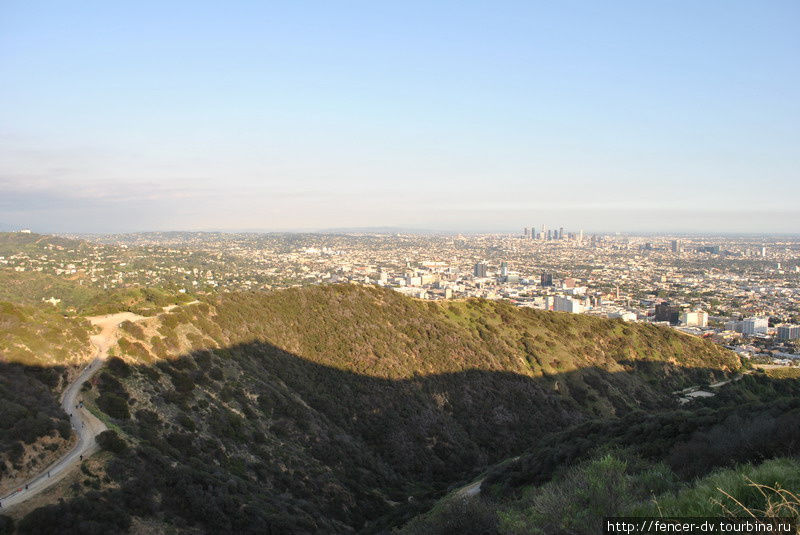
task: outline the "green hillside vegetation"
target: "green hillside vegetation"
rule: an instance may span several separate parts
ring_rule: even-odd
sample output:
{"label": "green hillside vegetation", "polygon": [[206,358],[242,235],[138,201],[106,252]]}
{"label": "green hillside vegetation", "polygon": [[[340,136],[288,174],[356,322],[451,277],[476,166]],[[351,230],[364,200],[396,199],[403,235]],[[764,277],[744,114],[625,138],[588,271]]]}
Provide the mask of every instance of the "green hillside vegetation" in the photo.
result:
{"label": "green hillside vegetation", "polygon": [[27,464],[35,463],[36,459],[24,460],[25,446],[32,444],[45,437],[51,437],[51,447],[56,448],[70,437],[70,426],[67,416],[60,407],[55,392],[58,386],[65,380],[66,372],[64,368],[56,367],[33,367],[0,361],[0,480],[10,477],[14,472],[28,468]]}
{"label": "green hillside vegetation", "polygon": [[780,368],[773,368],[765,370],[766,375],[777,378],[795,378],[793,379],[800,378],[800,367],[784,367]]}
{"label": "green hillside vegetation", "polygon": [[84,309],[93,298],[100,293],[99,289],[93,288],[80,278],[69,278],[36,272],[19,272],[8,270],[0,270],[0,299],[16,303],[31,305],[41,305],[45,299],[54,298],[62,300],[54,309],[65,312],[69,310],[75,311]]}
{"label": "green hillside vegetation", "polygon": [[138,516],[170,529],[218,532],[326,533],[373,532],[404,524],[458,484],[470,480],[498,461],[524,452],[549,434],[592,422],[667,408],[679,410],[671,390],[723,377],[739,368],[737,356],[705,341],[657,327],[564,314],[517,309],[505,303],[474,300],[439,304],[414,300],[384,289],[337,285],[263,293],[222,294],[142,322],[124,324],[118,355],[84,396],[125,442],[105,468],[108,485],[30,514],[18,525],[22,533],[65,530],[79,522],[93,522],[110,530],[123,530]]}
{"label": "green hillside vegetation", "polygon": [[537,487],[527,487],[514,499],[499,504],[480,497],[453,496],[441,502],[430,512],[415,519],[403,528],[399,533],[433,535],[454,533],[491,535],[495,534],[524,535],[567,533],[578,535],[595,535],[603,532],[603,518],[608,516],[649,517],[759,517],[800,520],[800,461],[796,458],[776,458],[757,464],[749,463],[715,471],[699,479],[684,482],[663,463],[648,463],[624,450],[599,454],[564,470],[547,483]]}
{"label": "green hillside vegetation", "polygon": [[42,448],[58,449],[69,439],[71,431],[67,417],[59,405],[57,392],[67,379],[67,365],[86,359],[92,352],[89,337],[90,325],[85,320],[68,319],[55,312],[49,305],[34,307],[0,302],[0,480],[35,466],[38,458],[25,458],[26,446],[45,440],[47,444],[42,443]]}
{"label": "green hillside vegetation", "polygon": [[162,312],[163,307],[174,304],[179,304],[194,300],[193,296],[178,292],[176,289],[152,288],[122,288],[98,292],[78,310],[82,315],[89,316],[108,314],[127,311],[144,316],[154,315]]}
{"label": "green hillside vegetation", "polygon": [[36,253],[66,250],[80,250],[87,247],[84,241],[49,235],[44,235],[33,233],[7,232],[0,232],[0,256],[10,255],[21,252],[30,253]]}
{"label": "green hillside vegetation", "polygon": [[[761,492],[747,480],[797,493],[800,489],[800,473],[797,457],[800,453],[800,381],[774,379],[761,375],[750,375],[721,389],[716,397],[699,400],[692,407],[651,412],[635,411],[618,418],[594,419],[545,436],[520,456],[491,470],[482,482],[480,496],[468,499],[452,495],[404,527],[403,533],[451,533],[462,521],[484,526],[486,533],[562,533],[591,534],[603,531],[596,523],[604,516],[748,516],[716,489],[718,485],[752,510],[779,516],[778,507],[781,497],[776,491]],[[799,511],[796,504],[783,512],[796,516]]]}
{"label": "green hillside vegetation", "polygon": [[42,305],[44,300],[53,297],[61,301],[52,309],[72,315],[92,316],[127,311],[147,316],[160,312],[164,306],[191,301],[195,297],[177,292],[177,288],[118,288],[106,290],[91,285],[87,278],[80,276],[69,278],[35,272],[17,272],[6,270],[0,270],[0,299],[12,302],[35,306]]}
{"label": "green hillside vegetation", "polygon": [[151,358],[176,357],[187,349],[206,349],[253,342],[266,342],[316,363],[371,376],[398,379],[430,374],[478,369],[511,372],[528,376],[545,377],[592,367],[612,372],[638,370],[677,386],[686,384],[686,372],[670,376],[669,367],[698,368],[692,379],[710,379],[708,373],[731,372],[741,367],[737,356],[706,341],[648,324],[633,324],[578,315],[516,308],[504,301],[473,300],[437,303],[409,299],[389,290],[348,285],[334,285],[291,289],[272,293],[230,293],[209,297],[203,305],[176,309],[161,317],[156,339],[135,340],[148,350]]}
{"label": "green hillside vegetation", "polygon": [[92,349],[88,338],[92,328],[88,322],[82,319],[66,318],[54,310],[49,305],[27,306],[0,301],[0,361],[20,363],[33,366],[63,365],[80,361],[90,356]]}

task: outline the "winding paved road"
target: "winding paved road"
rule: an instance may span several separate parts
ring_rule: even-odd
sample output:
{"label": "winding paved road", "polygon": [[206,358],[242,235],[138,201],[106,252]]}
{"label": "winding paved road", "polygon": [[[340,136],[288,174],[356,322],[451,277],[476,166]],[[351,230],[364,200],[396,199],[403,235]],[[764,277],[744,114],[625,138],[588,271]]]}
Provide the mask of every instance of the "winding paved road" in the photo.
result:
{"label": "winding paved road", "polygon": [[77,445],[64,456],[56,461],[32,479],[21,485],[13,492],[0,498],[0,511],[6,510],[31,498],[63,478],[75,466],[98,449],[95,438],[98,434],[107,429],[106,425],[80,404],[80,391],[83,384],[101,368],[108,355],[108,351],[115,341],[117,327],[125,320],[135,321],[143,317],[130,313],[119,313],[110,315],[88,318],[92,324],[101,328],[101,333],[89,337],[96,350],[96,356],[67,387],[61,395],[61,405],[65,412],[70,415],[70,422],[78,437]]}

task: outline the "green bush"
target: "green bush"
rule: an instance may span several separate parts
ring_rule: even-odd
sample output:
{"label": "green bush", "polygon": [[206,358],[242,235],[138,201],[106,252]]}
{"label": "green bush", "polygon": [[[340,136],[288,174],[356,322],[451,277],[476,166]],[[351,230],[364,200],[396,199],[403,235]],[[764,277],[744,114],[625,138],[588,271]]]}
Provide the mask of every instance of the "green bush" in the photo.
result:
{"label": "green bush", "polygon": [[104,450],[119,454],[125,451],[128,447],[126,442],[122,439],[119,436],[114,430],[106,430],[96,436],[96,441],[100,447]]}
{"label": "green bush", "polygon": [[110,393],[102,393],[97,400],[97,404],[100,409],[111,417],[119,419],[130,419],[130,414],[128,404],[126,400],[116,394]]}

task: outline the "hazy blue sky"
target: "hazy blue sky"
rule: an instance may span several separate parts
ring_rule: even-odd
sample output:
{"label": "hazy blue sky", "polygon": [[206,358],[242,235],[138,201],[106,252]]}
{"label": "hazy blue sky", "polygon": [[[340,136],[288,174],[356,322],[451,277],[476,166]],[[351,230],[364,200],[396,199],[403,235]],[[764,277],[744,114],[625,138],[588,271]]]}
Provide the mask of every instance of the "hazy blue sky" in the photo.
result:
{"label": "hazy blue sky", "polygon": [[49,231],[107,231],[164,229],[262,229],[382,226],[475,230],[517,229],[532,224],[601,230],[706,230],[800,232],[800,1],[716,1],[384,2],[16,1],[0,1],[0,223]]}

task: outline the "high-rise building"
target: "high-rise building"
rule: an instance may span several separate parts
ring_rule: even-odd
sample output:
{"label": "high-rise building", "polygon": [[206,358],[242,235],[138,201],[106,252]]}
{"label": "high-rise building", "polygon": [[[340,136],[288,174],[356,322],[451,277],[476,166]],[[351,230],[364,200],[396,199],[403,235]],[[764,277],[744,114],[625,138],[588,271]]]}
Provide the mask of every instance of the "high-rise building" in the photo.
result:
{"label": "high-rise building", "polygon": [[564,235],[564,228],[560,226],[558,234],[558,238],[559,240],[563,240],[565,236]]}
{"label": "high-rise building", "polygon": [[487,265],[483,262],[479,262],[474,265],[474,276],[478,278],[485,278],[487,275]]}
{"label": "high-rise building", "polygon": [[680,310],[677,306],[673,306],[668,300],[655,305],[655,315],[654,320],[660,322],[666,321],[675,324],[679,323],[680,315]]}
{"label": "high-rise building", "polygon": [[528,227],[524,227],[524,237],[529,240],[531,231],[530,230]]}
{"label": "high-rise building", "polygon": [[536,234],[535,226],[531,226],[531,239],[536,239],[537,235]]}
{"label": "high-rise building", "polygon": [[500,274],[503,278],[508,276],[508,267],[506,262],[504,261],[505,262],[501,262],[500,270]]}
{"label": "high-rise building", "polygon": [[787,340],[800,339],[800,325],[788,324],[779,324],[777,327],[777,338],[780,340]]}
{"label": "high-rise building", "polygon": [[766,247],[762,247],[760,253],[761,257],[766,257]]}
{"label": "high-rise building", "polygon": [[742,322],[740,321],[729,321],[724,323],[724,330],[727,331],[741,332],[742,330]]}
{"label": "high-rise building", "polygon": [[768,317],[751,317],[749,318],[745,318],[742,322],[742,333],[746,335],[765,334],[768,329]]}
{"label": "high-rise building", "polygon": [[540,285],[543,287],[548,287],[553,286],[553,278],[551,273],[545,273],[544,271],[541,275],[540,280]]}
{"label": "high-rise building", "polygon": [[674,253],[679,253],[681,249],[681,245],[679,240],[672,240],[671,243],[671,251]]}

